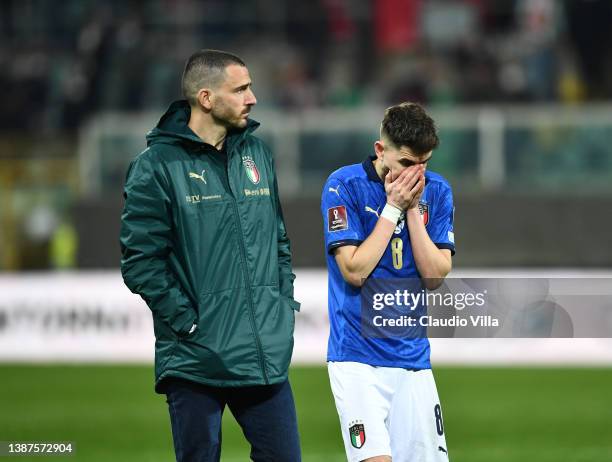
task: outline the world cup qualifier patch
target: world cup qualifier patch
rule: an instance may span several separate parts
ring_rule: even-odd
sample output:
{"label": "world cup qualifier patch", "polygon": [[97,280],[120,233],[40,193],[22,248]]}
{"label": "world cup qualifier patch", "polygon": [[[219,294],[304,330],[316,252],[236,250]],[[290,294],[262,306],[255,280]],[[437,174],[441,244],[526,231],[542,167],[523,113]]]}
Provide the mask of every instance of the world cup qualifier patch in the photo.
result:
{"label": "world cup qualifier patch", "polygon": [[423,220],[424,225],[427,225],[429,220],[429,207],[427,203],[425,202],[419,202],[418,207],[421,216]]}
{"label": "world cup qualifier patch", "polygon": [[344,230],[348,230],[348,221],[347,214],[345,206],[337,206],[328,209],[328,232],[332,232]]}
{"label": "world cup qualifier patch", "polygon": [[349,427],[349,431],[351,443],[351,445],[357,449],[360,449],[365,444],[366,438],[365,429],[363,423],[358,422]]}

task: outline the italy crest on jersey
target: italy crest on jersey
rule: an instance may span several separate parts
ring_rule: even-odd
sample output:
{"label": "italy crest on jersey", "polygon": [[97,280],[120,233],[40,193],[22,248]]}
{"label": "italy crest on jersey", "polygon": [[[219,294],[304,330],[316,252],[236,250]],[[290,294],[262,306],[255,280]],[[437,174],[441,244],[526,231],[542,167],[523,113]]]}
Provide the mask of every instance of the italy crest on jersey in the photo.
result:
{"label": "italy crest on jersey", "polygon": [[424,225],[427,225],[429,220],[429,207],[427,203],[425,202],[419,202],[418,206],[420,214],[423,220]]}
{"label": "italy crest on jersey", "polygon": [[360,449],[365,443],[366,438],[364,425],[361,423],[356,423],[349,428],[350,437],[352,446],[356,448],[356,449]]}
{"label": "italy crest on jersey", "polygon": [[250,181],[254,184],[258,184],[260,180],[260,174],[256,165],[254,161],[251,156],[242,156],[243,165]]}

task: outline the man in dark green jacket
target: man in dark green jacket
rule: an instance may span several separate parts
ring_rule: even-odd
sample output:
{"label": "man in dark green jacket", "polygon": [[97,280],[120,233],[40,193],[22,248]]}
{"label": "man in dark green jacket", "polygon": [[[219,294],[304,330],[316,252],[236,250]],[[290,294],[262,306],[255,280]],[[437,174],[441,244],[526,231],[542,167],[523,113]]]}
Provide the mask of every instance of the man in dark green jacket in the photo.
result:
{"label": "man in dark green jacket", "polygon": [[225,405],[229,406],[250,443],[253,461],[295,462],[301,460],[294,403],[287,376],[293,345],[294,313],[300,306],[294,299],[290,247],[282,216],[272,156],[268,148],[252,134],[259,124],[248,117],[255,100],[247,67],[238,57],[221,51],[203,50],[189,57],[181,82],[186,100],[173,103],[154,129],[147,136],[148,148],[131,163],[127,176],[121,232],[122,274],[126,285],[145,300],[152,312],[156,340],[155,357],[156,392],[167,394],[177,461],[195,462],[220,460],[221,418]]}

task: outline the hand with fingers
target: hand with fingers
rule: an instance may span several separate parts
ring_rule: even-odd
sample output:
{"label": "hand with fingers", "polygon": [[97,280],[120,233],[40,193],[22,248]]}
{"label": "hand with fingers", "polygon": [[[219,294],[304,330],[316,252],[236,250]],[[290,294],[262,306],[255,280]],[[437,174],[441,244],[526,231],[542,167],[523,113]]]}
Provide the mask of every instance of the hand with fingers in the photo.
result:
{"label": "hand with fingers", "polygon": [[385,177],[385,190],[387,198],[387,203],[401,210],[405,211],[417,207],[423,191],[425,183],[425,167],[421,165],[414,165],[405,169],[394,179],[390,170]]}

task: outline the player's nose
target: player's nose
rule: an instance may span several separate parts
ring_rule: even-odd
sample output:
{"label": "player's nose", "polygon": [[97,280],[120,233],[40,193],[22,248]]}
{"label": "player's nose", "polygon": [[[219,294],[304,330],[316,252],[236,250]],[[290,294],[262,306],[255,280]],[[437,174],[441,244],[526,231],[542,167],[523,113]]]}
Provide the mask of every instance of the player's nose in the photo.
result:
{"label": "player's nose", "polygon": [[255,105],[257,102],[257,100],[254,93],[251,89],[249,89],[246,96],[245,104],[248,105]]}

